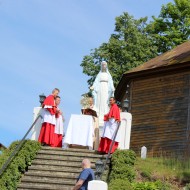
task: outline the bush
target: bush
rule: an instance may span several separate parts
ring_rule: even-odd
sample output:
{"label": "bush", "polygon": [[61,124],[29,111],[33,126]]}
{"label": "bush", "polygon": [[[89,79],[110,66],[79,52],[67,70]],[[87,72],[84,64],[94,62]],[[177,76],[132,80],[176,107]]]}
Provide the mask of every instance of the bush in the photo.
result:
{"label": "bush", "polygon": [[141,173],[141,176],[148,179],[149,180],[151,180],[151,172],[147,170],[143,170]]}
{"label": "bush", "polygon": [[[35,158],[37,152],[41,147],[40,143],[36,142],[37,141],[26,140],[25,141],[18,153],[15,156],[4,172],[0,177],[0,189],[3,190],[15,190],[17,187],[17,185],[22,175],[27,169],[28,166],[31,165],[31,161]],[[19,141],[14,141],[7,150],[3,151],[2,155],[0,157],[0,168],[1,168],[10,155],[14,150],[19,143]]]}
{"label": "bush", "polygon": [[157,182],[146,182],[134,183],[132,184],[133,188],[133,190],[169,190],[172,188],[166,183],[164,183],[160,181],[155,181]]}
{"label": "bush", "polygon": [[132,190],[132,187],[129,181],[127,180],[119,179],[115,179],[114,181],[113,179],[109,185],[109,190]]}
{"label": "bush", "polygon": [[185,190],[190,190],[190,182],[188,185],[187,183],[184,189]]}
{"label": "bush", "polygon": [[134,164],[136,160],[136,155],[134,151],[130,150],[121,150],[117,149],[113,154],[111,160],[114,165],[121,164],[125,164],[130,166],[134,166]]}
{"label": "bush", "polygon": [[136,158],[136,157],[135,153],[131,150],[116,150],[113,154],[111,160],[111,165],[109,179],[110,185],[112,182],[112,180],[121,179],[122,179],[125,181],[131,182],[134,180],[135,176],[134,165]]}
{"label": "bush", "polygon": [[126,180],[126,179],[130,182],[132,182],[134,180],[135,176],[135,172],[133,167],[126,165],[122,164],[124,165],[114,165],[111,170],[110,177],[109,176],[110,181],[113,180],[118,179],[122,179]]}
{"label": "bush", "polygon": [[178,175],[182,183],[189,183],[190,181],[190,171],[188,170],[184,170],[186,171],[181,171]]}

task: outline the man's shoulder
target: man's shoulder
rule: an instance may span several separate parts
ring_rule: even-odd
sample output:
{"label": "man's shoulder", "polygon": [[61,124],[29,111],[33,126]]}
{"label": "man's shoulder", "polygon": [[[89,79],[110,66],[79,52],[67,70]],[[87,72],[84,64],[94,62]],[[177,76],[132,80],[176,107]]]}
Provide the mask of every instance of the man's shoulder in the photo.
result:
{"label": "man's shoulder", "polygon": [[86,168],[81,172],[81,176],[79,177],[85,177],[83,176],[88,177],[90,175],[94,175],[94,171],[90,168]]}
{"label": "man's shoulder", "polygon": [[90,168],[85,168],[83,171],[83,172],[94,173],[94,171]]}
{"label": "man's shoulder", "polygon": [[51,94],[46,97],[47,98],[53,98],[55,97]]}
{"label": "man's shoulder", "polygon": [[91,172],[95,172],[90,168],[85,168],[87,169],[83,169],[88,171]]}
{"label": "man's shoulder", "polygon": [[49,95],[49,97],[48,95],[44,101],[43,105],[49,105],[54,106],[55,105],[54,100],[54,96],[53,95]]}

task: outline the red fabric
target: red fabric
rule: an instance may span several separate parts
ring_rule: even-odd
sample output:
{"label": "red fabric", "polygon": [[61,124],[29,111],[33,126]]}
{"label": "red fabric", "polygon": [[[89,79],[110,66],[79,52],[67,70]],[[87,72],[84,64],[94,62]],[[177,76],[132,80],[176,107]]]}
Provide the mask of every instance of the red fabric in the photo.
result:
{"label": "red fabric", "polygon": [[60,112],[59,112],[54,115],[56,116],[54,117],[59,118],[60,114]]}
{"label": "red fabric", "polygon": [[54,132],[54,137],[53,144],[50,146],[55,147],[62,147],[62,141],[63,135],[61,134],[55,134]]}
{"label": "red fabric", "polygon": [[43,108],[46,104],[46,106],[55,106],[54,96],[52,95],[48,95],[50,96],[46,97],[45,101],[44,99]]}
{"label": "red fabric", "polygon": [[[106,138],[101,138],[101,140],[99,146],[98,151],[104,153],[108,153],[109,151],[110,145],[111,147],[112,140],[109,139],[105,137]],[[114,142],[111,152],[112,154],[118,147],[119,142],[118,144],[118,142]]]}
{"label": "red fabric", "polygon": [[108,121],[109,119],[114,118],[116,121],[120,121],[120,111],[117,105],[118,104],[113,104],[110,109],[109,113],[105,115],[104,116],[104,121]]}
{"label": "red fabric", "polygon": [[54,135],[55,125],[45,122],[42,124],[42,125],[40,133],[38,140],[38,141],[42,143],[46,143],[46,144],[51,146],[52,145],[54,144]]}
{"label": "red fabric", "polygon": [[55,115],[56,113],[56,107],[52,107],[54,108],[46,108],[50,113],[51,115]]}
{"label": "red fabric", "polygon": [[46,99],[45,99],[43,104],[42,107],[46,106],[44,105],[48,106],[52,106],[52,108],[46,108],[50,113],[51,115],[55,115],[56,111],[56,109],[54,97],[53,95],[48,95],[50,96],[46,97]]}

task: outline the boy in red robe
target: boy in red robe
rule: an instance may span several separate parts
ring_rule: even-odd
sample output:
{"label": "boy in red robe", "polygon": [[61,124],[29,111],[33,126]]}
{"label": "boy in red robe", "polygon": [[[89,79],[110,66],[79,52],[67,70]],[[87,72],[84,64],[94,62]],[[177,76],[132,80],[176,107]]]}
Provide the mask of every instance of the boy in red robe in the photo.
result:
{"label": "boy in red robe", "polygon": [[47,97],[44,101],[43,106],[42,104],[43,110],[43,114],[42,112],[43,120],[42,125],[40,133],[38,140],[38,141],[42,143],[42,145],[46,145],[53,146],[54,144],[54,135],[56,120],[55,115],[57,112],[57,108],[55,104],[55,97],[59,94],[60,90],[57,88],[55,88],[52,92],[52,94]]}
{"label": "boy in red robe", "polygon": [[55,99],[55,104],[57,108],[57,111],[55,115],[56,121],[55,129],[54,134],[54,144],[51,146],[58,147],[62,147],[62,142],[64,130],[63,132],[63,121],[64,119],[62,113],[63,112],[59,109],[58,105],[59,106],[61,99],[58,95]]}
{"label": "boy in red robe", "polygon": [[[108,114],[104,115],[104,122],[105,120],[103,132],[100,143],[98,150],[100,152],[104,153],[108,153],[109,149],[111,144],[116,130],[118,125],[118,122],[120,122],[120,111],[117,105],[114,97],[111,97],[110,100],[110,110]],[[115,141],[112,148],[111,153],[112,153],[117,149],[119,141],[116,135]]]}

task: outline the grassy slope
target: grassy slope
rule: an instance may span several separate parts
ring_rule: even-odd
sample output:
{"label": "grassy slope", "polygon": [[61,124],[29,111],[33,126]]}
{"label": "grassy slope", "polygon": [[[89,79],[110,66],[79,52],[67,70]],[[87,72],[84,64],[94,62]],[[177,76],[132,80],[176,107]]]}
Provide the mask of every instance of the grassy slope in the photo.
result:
{"label": "grassy slope", "polygon": [[188,164],[184,164],[184,162],[180,162],[177,160],[166,159],[160,158],[148,158],[144,160],[140,159],[142,158],[137,158],[137,160],[135,164],[135,169],[137,173],[136,181],[140,182],[141,181],[152,181],[159,180],[167,182],[171,184],[173,190],[182,189],[186,185],[184,184],[190,183],[190,170],[189,163],[188,161]]}

